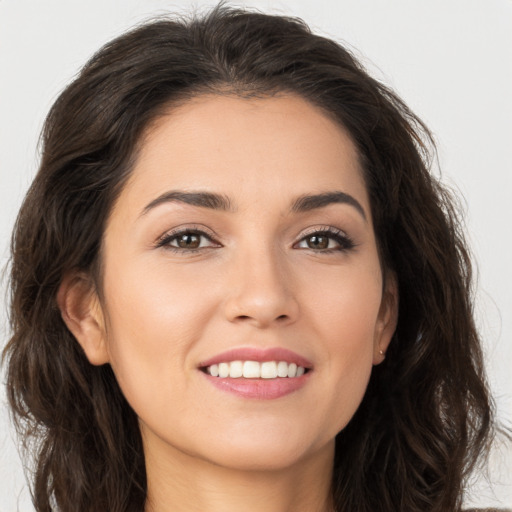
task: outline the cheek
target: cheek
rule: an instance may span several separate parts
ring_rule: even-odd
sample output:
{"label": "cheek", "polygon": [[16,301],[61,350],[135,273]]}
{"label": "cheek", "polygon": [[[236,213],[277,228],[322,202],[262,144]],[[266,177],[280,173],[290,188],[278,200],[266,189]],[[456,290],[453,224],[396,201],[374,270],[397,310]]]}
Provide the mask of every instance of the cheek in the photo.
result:
{"label": "cheek", "polygon": [[339,372],[341,376],[351,373],[351,369],[357,372],[362,366],[371,368],[372,363],[375,334],[381,299],[380,282],[369,279],[364,280],[351,277],[340,290],[332,289],[331,294],[324,299],[332,305],[324,316],[325,328],[333,364],[343,365],[348,371]]}
{"label": "cheek", "polygon": [[120,260],[107,271],[108,279],[104,284],[107,318],[107,340],[111,366],[128,401],[137,409],[135,402],[154,395],[156,389],[172,388],[178,395],[187,385],[187,356],[194,345],[200,338],[211,313],[208,300],[194,281],[190,282],[175,272],[171,275],[165,267],[154,265],[140,265],[134,270],[133,265],[128,269]]}
{"label": "cheek", "polygon": [[323,358],[320,363],[322,371],[318,373],[324,389],[330,393],[323,412],[325,424],[330,425],[330,434],[334,435],[346,426],[361,403],[372,371],[375,335],[381,300],[381,285],[380,274],[351,268],[351,271],[329,282],[325,281],[321,294],[319,289],[311,296],[309,309],[318,340],[322,340],[324,344]]}
{"label": "cheek", "polygon": [[304,311],[309,311],[318,329],[320,328],[331,345],[330,349],[333,353],[344,352],[362,355],[366,353],[365,348],[372,348],[376,326],[378,322],[382,296],[382,280],[378,262],[362,260],[361,264],[341,267],[334,272],[330,269],[322,269],[323,276],[320,272],[309,274],[301,286],[308,289],[302,301],[309,305]]}

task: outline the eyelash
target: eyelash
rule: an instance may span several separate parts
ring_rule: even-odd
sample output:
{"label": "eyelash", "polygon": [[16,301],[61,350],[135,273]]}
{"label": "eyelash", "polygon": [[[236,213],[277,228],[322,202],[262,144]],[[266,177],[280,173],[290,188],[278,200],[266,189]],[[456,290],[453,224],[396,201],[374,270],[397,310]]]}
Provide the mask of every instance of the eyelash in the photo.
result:
{"label": "eyelash", "polygon": [[337,252],[346,252],[356,247],[356,245],[352,239],[342,230],[329,226],[316,228],[310,232],[305,234],[294,246],[314,236],[321,237],[326,237],[335,241],[338,245],[338,247],[323,249],[321,250],[309,249],[315,252],[319,252],[326,254]]}
{"label": "eyelash", "polygon": [[[213,235],[204,231],[204,230],[192,227],[179,229],[169,232],[162,236],[156,243],[157,248],[163,247],[167,250],[177,253],[195,253],[205,249],[220,247],[221,245],[214,241]],[[302,236],[300,240],[294,244],[294,248],[299,244],[314,236],[321,237],[327,237],[331,240],[334,240],[338,246],[333,248],[328,248],[316,250],[311,248],[305,248],[317,253],[328,254],[336,252],[345,252],[353,249],[356,245],[350,237],[343,231],[330,226],[317,228]],[[205,238],[215,244],[204,247],[190,248],[180,248],[169,244],[184,235],[190,235]]]}
{"label": "eyelash", "polygon": [[183,252],[192,253],[197,252],[206,248],[220,247],[220,244],[216,243],[212,246],[193,248],[182,248],[171,246],[171,242],[178,239],[184,235],[189,235],[196,236],[200,238],[205,238],[212,242],[214,238],[213,234],[207,233],[203,229],[192,227],[183,228],[174,230],[165,234],[157,241],[156,246],[158,248],[163,247],[168,250],[178,253],[185,253]]}

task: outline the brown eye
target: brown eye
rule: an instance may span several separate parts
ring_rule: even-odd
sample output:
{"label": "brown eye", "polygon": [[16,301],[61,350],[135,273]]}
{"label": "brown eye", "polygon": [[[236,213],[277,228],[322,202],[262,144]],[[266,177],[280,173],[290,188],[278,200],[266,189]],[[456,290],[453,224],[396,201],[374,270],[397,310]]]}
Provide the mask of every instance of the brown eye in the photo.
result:
{"label": "brown eye", "polygon": [[185,253],[188,251],[193,251],[216,247],[220,245],[212,240],[211,236],[202,231],[190,230],[188,229],[172,233],[166,235],[158,242],[157,247],[163,247],[175,251]]}
{"label": "brown eye", "polygon": [[301,239],[296,245],[295,247],[301,249],[308,249],[317,252],[327,253],[347,251],[355,247],[353,242],[343,231],[332,228],[320,230],[310,234]]}
{"label": "brown eye", "polygon": [[323,235],[313,235],[307,238],[306,239],[306,243],[309,249],[327,249],[329,246],[329,239],[327,236]]}
{"label": "brown eye", "polygon": [[191,233],[185,233],[175,238],[176,246],[185,249],[195,249],[200,247],[201,241],[201,236],[197,234]]}

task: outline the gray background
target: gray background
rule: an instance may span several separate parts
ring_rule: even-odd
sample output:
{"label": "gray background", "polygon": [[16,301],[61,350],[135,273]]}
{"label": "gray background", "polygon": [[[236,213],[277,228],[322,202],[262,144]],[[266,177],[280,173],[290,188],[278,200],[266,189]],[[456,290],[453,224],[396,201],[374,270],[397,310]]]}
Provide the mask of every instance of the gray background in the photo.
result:
{"label": "gray background", "polygon": [[[465,198],[468,234],[479,266],[476,308],[477,320],[484,338],[488,370],[501,421],[512,423],[512,240],[510,195],[512,184],[512,0],[290,0],[280,2],[262,1],[236,2],[242,6],[254,6],[264,11],[300,16],[317,31],[345,42],[355,50],[375,76],[393,87],[426,122],[437,137],[443,179]],[[214,3],[201,1],[113,0],[0,0],[0,264],[5,267],[8,256],[8,241],[17,210],[37,167],[37,139],[46,113],[60,91],[92,53],[111,38],[139,21],[166,11],[186,13]],[[2,391],[0,395],[0,512],[32,511]],[[483,469],[476,475],[467,492],[466,505],[512,506],[512,451],[498,442],[491,455],[488,479]],[[0,301],[0,346],[7,339],[5,284],[3,280]]]}

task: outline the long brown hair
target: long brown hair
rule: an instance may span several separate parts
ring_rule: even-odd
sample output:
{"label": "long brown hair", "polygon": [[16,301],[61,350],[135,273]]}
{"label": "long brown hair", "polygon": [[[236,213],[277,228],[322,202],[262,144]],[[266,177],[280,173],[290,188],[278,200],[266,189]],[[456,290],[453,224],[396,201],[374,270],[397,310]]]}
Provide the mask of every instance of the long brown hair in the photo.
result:
{"label": "long brown hair", "polygon": [[334,501],[338,512],[435,512],[460,510],[464,480],[491,438],[492,412],[485,382],[480,345],[472,314],[471,265],[453,200],[429,170],[433,153],[432,138],[423,124],[393,92],[371,77],[346,49],[331,40],[313,34],[301,20],[218,7],[205,16],[187,20],[162,19],[144,24],[103,47],[58,98],[47,118],[42,137],[42,158],[39,170],[20,211],[12,238],[11,287],[11,338],[5,350],[8,395],[19,432],[33,460],[33,499],[37,511],[88,512],[142,512],[147,494],[143,450],[136,415],[125,400],[108,365],[92,367],[62,320],[55,297],[64,274],[75,269],[91,274],[101,292],[101,242],[110,209],[130,173],[144,128],[170,105],[204,93],[258,95],[292,92],[315,104],[347,129],[358,149],[369,194],[382,266],[397,275],[400,299],[399,322],[384,363],[374,369],[364,400],[348,426],[337,435],[333,488]]}

